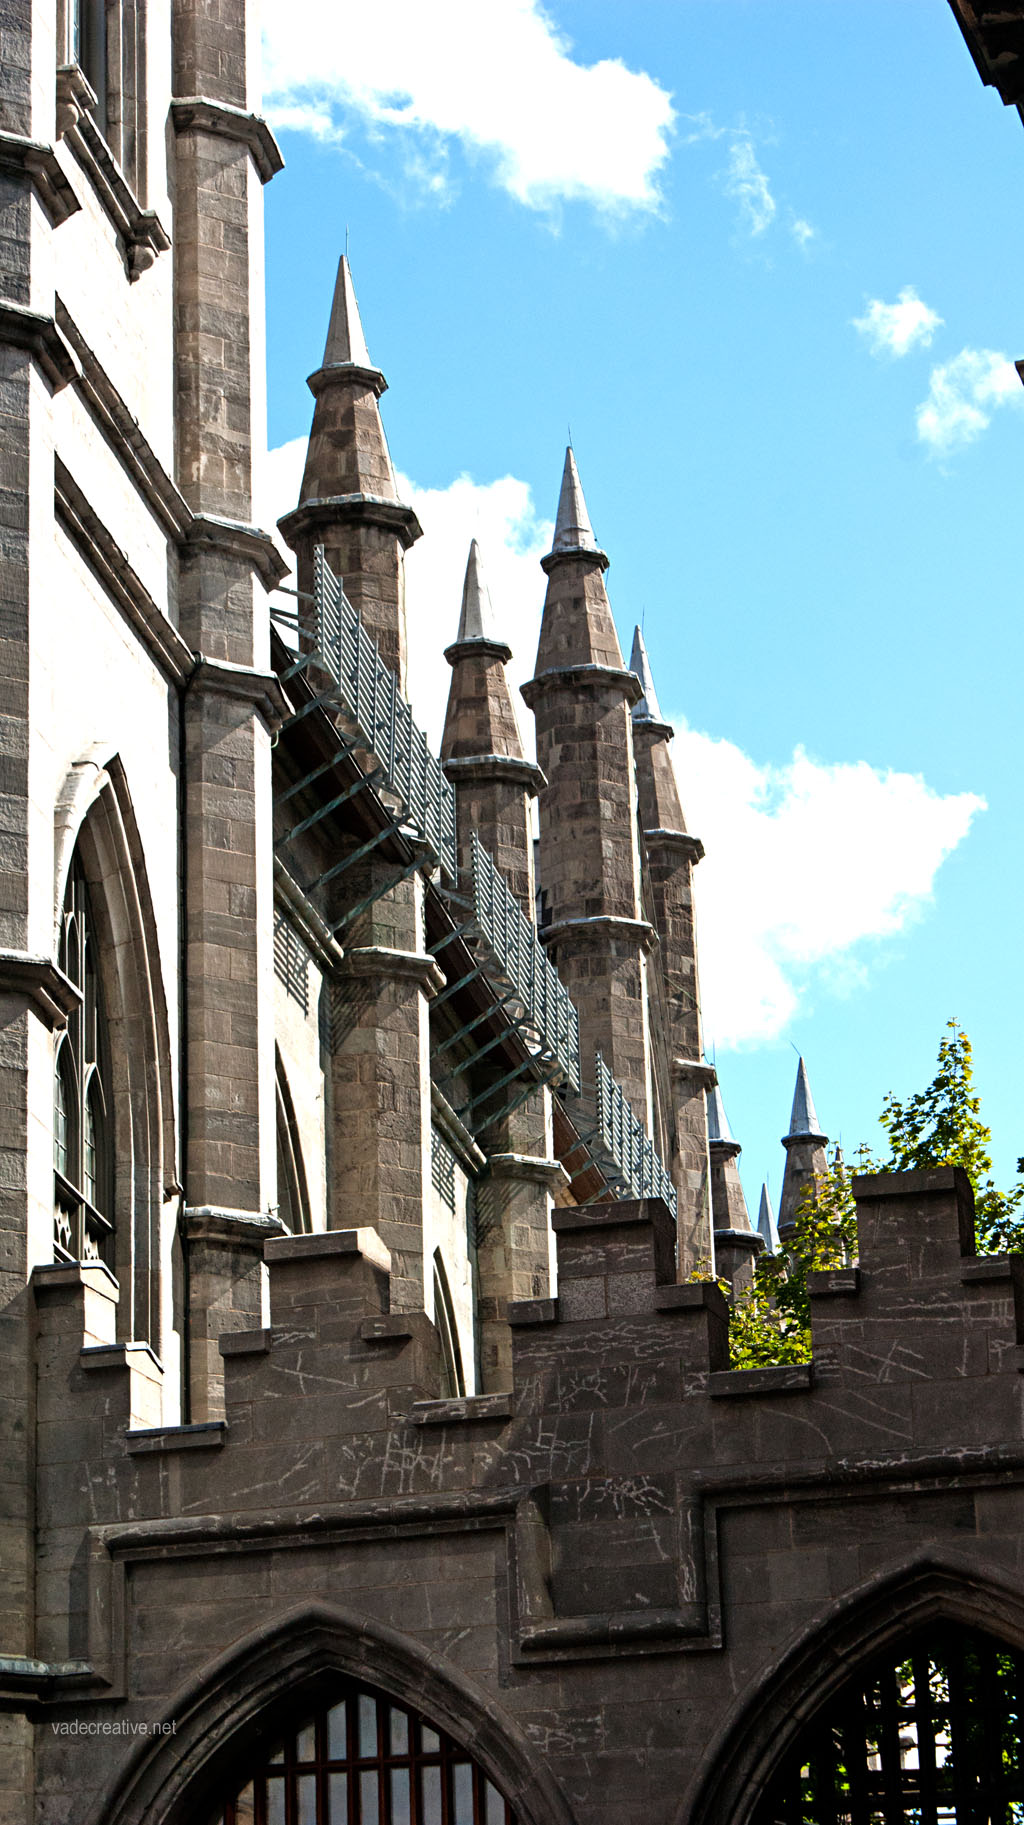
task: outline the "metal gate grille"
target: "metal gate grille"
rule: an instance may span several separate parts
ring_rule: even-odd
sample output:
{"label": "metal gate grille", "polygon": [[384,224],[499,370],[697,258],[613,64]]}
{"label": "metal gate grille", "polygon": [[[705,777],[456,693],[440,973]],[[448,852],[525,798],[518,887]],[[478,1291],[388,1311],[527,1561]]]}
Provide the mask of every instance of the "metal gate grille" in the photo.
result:
{"label": "metal gate grille", "polygon": [[909,1638],[894,1660],[891,1656],[846,1685],[811,1722],[773,1780],[754,1816],[754,1825],[1021,1825],[1024,1820],[1024,1773],[1020,1726],[1024,1709],[1024,1656],[977,1632],[949,1625],[931,1627]]}

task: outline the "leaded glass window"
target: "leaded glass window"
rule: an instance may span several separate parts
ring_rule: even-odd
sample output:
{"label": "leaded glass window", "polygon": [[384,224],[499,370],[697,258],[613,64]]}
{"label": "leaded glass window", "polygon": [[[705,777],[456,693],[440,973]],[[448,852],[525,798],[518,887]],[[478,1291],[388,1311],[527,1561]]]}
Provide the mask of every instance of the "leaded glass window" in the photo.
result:
{"label": "leaded glass window", "polygon": [[55,1063],[53,1120],[55,1200],[55,1250],[58,1260],[100,1259],[113,1269],[112,1168],[109,1068],[105,1013],[97,968],[95,933],[84,874],[76,858],[71,867],[62,917],[59,951],[60,967],[80,991],[81,999],[59,1040]]}
{"label": "leaded glass window", "polygon": [[332,1704],[322,1706],[269,1746],[234,1791],[233,1797],[215,1815],[211,1825],[518,1825],[514,1811],[481,1767],[453,1740],[417,1712],[354,1682],[346,1682]]}
{"label": "leaded glass window", "polygon": [[1021,1724],[1024,1701],[1024,1655],[979,1632],[953,1625],[933,1625],[908,1637],[900,1647],[845,1684],[810,1723],[785,1758],[754,1815],[754,1825],[1024,1825],[1024,1765]]}

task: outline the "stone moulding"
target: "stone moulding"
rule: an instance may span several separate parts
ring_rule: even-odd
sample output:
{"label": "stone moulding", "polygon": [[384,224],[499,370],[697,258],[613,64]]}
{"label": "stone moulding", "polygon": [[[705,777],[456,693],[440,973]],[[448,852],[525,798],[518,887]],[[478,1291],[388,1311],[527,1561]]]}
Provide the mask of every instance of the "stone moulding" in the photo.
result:
{"label": "stone moulding", "polygon": [[438,993],[445,985],[446,977],[434,958],[424,953],[403,951],[383,946],[369,946],[348,950],[339,968],[340,976],[350,978],[389,980],[407,980],[420,987],[429,998]]}
{"label": "stone moulding", "polygon": [[537,674],[520,687],[520,693],[531,710],[539,698],[552,688],[566,688],[576,690],[586,688],[600,689],[609,686],[615,686],[621,689],[626,700],[631,704],[639,702],[642,695],[642,686],[634,673],[626,669],[595,664],[577,664],[550,668]]}
{"label": "stone moulding", "polygon": [[234,698],[250,704],[272,734],[280,728],[290,712],[276,673],[265,673],[255,668],[212,659],[200,653],[193,656],[192,668],[185,682],[186,690],[195,694]]}
{"label": "stone moulding", "polygon": [[707,1091],[714,1088],[718,1084],[717,1072],[714,1066],[702,1061],[673,1058],[671,1062],[671,1074],[674,1080],[686,1081]]}
{"label": "stone moulding", "polygon": [[279,857],[274,856],[275,896],[281,911],[286,915],[315,961],[330,976],[335,976],[345,956],[344,949],[332,935],[325,921]]}
{"label": "stone moulding", "polygon": [[69,1016],[82,1001],[81,992],[52,959],[12,949],[0,949],[0,995],[21,998],[51,1031],[64,1026]]}
{"label": "stone moulding", "polygon": [[643,834],[647,848],[655,847],[669,851],[674,850],[695,865],[704,857],[706,852],[702,840],[686,832],[665,828],[644,829]]}
{"label": "stone moulding", "polygon": [[392,530],[407,551],[422,534],[422,528],[414,509],[396,501],[375,495],[356,493],[338,496],[320,497],[304,501],[278,521],[278,526],[287,542],[294,547],[296,541],[306,536],[315,537],[323,531],[330,532],[340,524],[355,522],[375,524]]}
{"label": "stone moulding", "polygon": [[592,938],[596,941],[618,937],[637,940],[645,951],[649,951],[657,941],[655,929],[648,921],[613,915],[595,915],[593,916],[554,921],[539,929],[538,935],[542,943],[548,945],[566,936]]}
{"label": "stone moulding", "polygon": [[208,514],[195,515],[191,513],[182,543],[188,548],[202,546],[213,547],[237,559],[258,573],[265,589],[271,593],[289,573],[289,567],[278,551],[269,533],[251,525]]}
{"label": "stone moulding", "polygon": [[173,98],[170,107],[171,120],[176,134],[205,133],[237,142],[247,148],[260,179],[264,185],[284,168],[284,158],[269,126],[263,117],[232,105],[200,96]]}
{"label": "stone moulding", "polygon": [[125,248],[125,270],[130,283],[134,282],[152,265],[159,254],[170,249],[171,239],[155,211],[144,209],[89,111],[96,98],[77,65],[66,65],[57,71],[58,121],[62,137],[71,150]]}
{"label": "stone moulding", "polygon": [[125,553],[120,550],[61,458],[55,457],[55,509],[59,522],[150,654],[167,678],[180,685],[187,681],[194,664],[194,656],[184,640],[142,583]]}
{"label": "stone moulding", "polygon": [[[441,760],[442,767],[453,784],[480,780],[505,779],[523,786],[532,796],[536,796],[548,783],[543,771],[532,763],[516,756],[491,754],[479,756],[454,757]],[[447,648],[446,657],[453,650]]]}
{"label": "stone moulding", "polygon": [[36,363],[54,391],[59,391],[77,377],[75,360],[53,318],[4,300],[0,305],[0,345],[23,349]]}
{"label": "stone moulding", "polygon": [[362,365],[354,362],[332,362],[321,366],[307,377],[307,386],[316,398],[326,386],[347,381],[370,387],[378,400],[388,388],[388,384],[381,370],[375,367]]}
{"label": "stone moulding", "polygon": [[10,132],[0,132],[0,172],[10,175],[23,175],[30,183],[52,227],[58,227],[82,207],[52,146]]}
{"label": "stone moulding", "polygon": [[487,1157],[433,1079],[430,1086],[431,1096],[431,1119],[441,1133],[470,1177],[475,1178],[488,1164]]}

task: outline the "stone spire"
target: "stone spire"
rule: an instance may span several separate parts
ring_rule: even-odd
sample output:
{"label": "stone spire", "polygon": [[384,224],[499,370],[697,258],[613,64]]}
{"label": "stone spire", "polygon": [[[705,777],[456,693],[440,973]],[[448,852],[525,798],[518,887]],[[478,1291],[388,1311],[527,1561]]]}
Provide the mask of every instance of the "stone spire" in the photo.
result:
{"label": "stone spire", "polygon": [[763,1242],[766,1252],[775,1254],[779,1247],[777,1226],[767,1184],[762,1184],[757,1225],[757,1233]]}
{"label": "stone spire", "polygon": [[716,1082],[707,1095],[707,1126],[711,1179],[711,1199],[714,1235],[714,1256],[716,1271],[731,1281],[735,1290],[749,1279],[754,1258],[761,1246],[760,1238],[752,1232],[737,1162],[742,1148],[734,1138],[727,1119],[720,1089]]}
{"label": "stone spire", "polygon": [[651,893],[653,918],[660,941],[660,962],[668,1027],[670,1124],[672,1128],[672,1172],[677,1191],[681,1269],[685,1272],[710,1255],[709,1161],[704,1093],[714,1084],[714,1072],[703,1060],[692,874],[704,851],[702,843],[687,832],[671,755],[672,726],[662,718],[643,635],[635,628],[630,664],[642,692],[632,711],[640,829]]}
{"label": "stone spire", "polygon": [[779,1234],[783,1241],[794,1220],[797,1208],[806,1187],[827,1172],[826,1148],[827,1136],[822,1132],[816,1113],[803,1056],[799,1060],[789,1131],[781,1140],[787,1154],[779,1212]]}
{"label": "stone spire", "polygon": [[[623,662],[604,582],[608,559],[596,544],[571,448],[566,454],[552,551],[541,561],[548,580],[534,677],[522,691],[536,717],[537,759],[549,782],[540,795],[540,876],[548,919],[542,933],[580,1015],[585,1079],[591,1074],[594,1051],[599,1051],[650,1132],[653,1103],[647,1017],[647,954],[655,934],[641,911],[631,710],[639,696],[639,684]],[[667,1158],[666,1134],[657,1131],[651,1138]]]}
{"label": "stone spire", "polygon": [[458,788],[457,807],[460,885],[467,881],[473,831],[488,849],[531,920],[534,916],[534,874],[529,802],[544,782],[540,770],[527,761],[505,671],[512,649],[499,638],[478,544],[474,538],[469,551],[457,639],[445,652],[452,674],[440,754],[448,776]]}
{"label": "stone spire", "polygon": [[406,648],[403,556],[422,531],[413,510],[398,501],[395,476],[377,403],[387,386],[382,372],[370,361],[347,256],[339,264],[322,364],[307,380],[316,401],[298,507],[279,521],[282,534],[297,554],[299,590],[311,589],[313,547],[324,544],[329,565],[341,579],[350,601],[362,614],[364,624],[405,689]]}

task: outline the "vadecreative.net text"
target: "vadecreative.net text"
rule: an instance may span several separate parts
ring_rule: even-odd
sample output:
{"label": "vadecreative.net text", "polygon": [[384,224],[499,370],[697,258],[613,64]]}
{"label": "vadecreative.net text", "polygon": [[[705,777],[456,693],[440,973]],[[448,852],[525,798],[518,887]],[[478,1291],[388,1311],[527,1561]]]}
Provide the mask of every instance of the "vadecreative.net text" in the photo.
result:
{"label": "vadecreative.net text", "polygon": [[51,1721],[52,1732],[64,1736],[168,1736],[176,1734],[176,1721],[158,1722],[124,1720],[74,1720],[67,1721]]}

